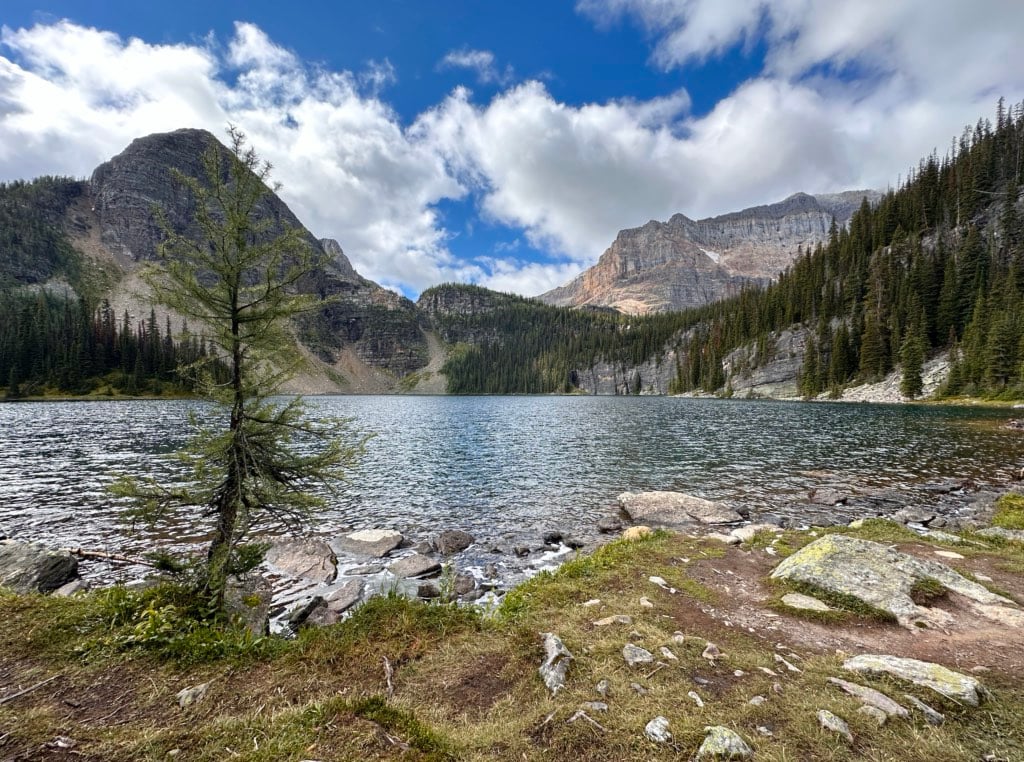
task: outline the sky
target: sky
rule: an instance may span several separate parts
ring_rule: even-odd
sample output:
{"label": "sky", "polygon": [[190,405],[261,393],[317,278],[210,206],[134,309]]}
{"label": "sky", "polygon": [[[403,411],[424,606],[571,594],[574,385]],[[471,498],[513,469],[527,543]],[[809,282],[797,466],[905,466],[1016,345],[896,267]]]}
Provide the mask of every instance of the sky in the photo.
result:
{"label": "sky", "polygon": [[291,3],[221,0],[160,2],[5,0],[0,6],[0,181],[48,174],[84,177],[139,136],[186,127],[205,128],[223,138],[228,123],[240,127],[260,155],[272,162],[282,197],[315,236],[336,238],[360,274],[413,298],[430,285],[458,280],[531,296],[563,284],[596,261],[620,230],[681,212],[695,219],[780,200],[793,193],[890,187],[934,149],[941,157],[966,125],[993,114],[1000,95],[1012,104],[1024,100],[1024,2],[1017,0],[523,0],[511,3],[476,0],[295,0]]}

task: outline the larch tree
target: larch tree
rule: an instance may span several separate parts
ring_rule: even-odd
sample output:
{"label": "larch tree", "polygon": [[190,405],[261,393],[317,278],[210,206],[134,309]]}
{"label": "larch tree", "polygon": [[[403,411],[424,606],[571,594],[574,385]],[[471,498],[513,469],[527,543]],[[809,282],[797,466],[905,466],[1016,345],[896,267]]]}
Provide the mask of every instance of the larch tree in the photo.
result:
{"label": "larch tree", "polygon": [[165,238],[159,249],[160,263],[144,274],[155,301],[205,329],[209,351],[207,361],[225,363],[229,372],[214,374],[201,367],[188,369],[196,378],[199,395],[214,406],[188,446],[179,455],[190,473],[186,481],[171,486],[125,479],[114,486],[117,493],[136,499],[142,517],[155,518],[177,509],[199,509],[212,520],[212,534],[200,586],[214,611],[222,609],[228,576],[253,562],[254,552],[244,541],[254,529],[271,524],[302,525],[324,502],[321,492],[342,478],[360,446],[345,445],[337,438],[339,421],[310,419],[303,399],[272,400],[302,364],[293,330],[293,319],[322,305],[318,297],[301,291],[300,284],[324,262],[298,228],[284,227],[262,212],[271,166],[259,158],[239,130],[229,127],[230,148],[214,142],[203,156],[204,177],[189,177],[175,170],[174,180],[186,188],[195,201],[194,222],[201,235],[193,237],[172,229],[160,216]]}

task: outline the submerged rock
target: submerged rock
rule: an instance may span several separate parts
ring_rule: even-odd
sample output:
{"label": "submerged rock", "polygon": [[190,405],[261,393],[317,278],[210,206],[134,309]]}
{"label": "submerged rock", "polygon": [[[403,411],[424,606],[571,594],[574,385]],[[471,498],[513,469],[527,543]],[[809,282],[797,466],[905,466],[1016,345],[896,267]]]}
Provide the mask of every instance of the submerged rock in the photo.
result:
{"label": "submerged rock", "polygon": [[574,658],[557,635],[551,632],[542,634],[545,651],[545,660],[539,668],[540,675],[553,696],[564,687],[567,671]]}
{"label": "submerged rock", "polygon": [[322,540],[309,538],[296,538],[275,541],[268,550],[265,558],[267,562],[281,572],[290,576],[306,579],[323,584],[333,581],[337,575],[336,557],[329,545]]}
{"label": "submerged rock", "polygon": [[678,492],[660,491],[639,493],[621,493],[618,498],[623,508],[632,520],[645,522],[647,524],[676,528],[691,526],[695,523],[706,524],[727,524],[742,521],[742,516],[736,511],[723,504]]}
{"label": "submerged rock", "polygon": [[38,593],[48,593],[58,589],[78,576],[78,561],[70,552],[62,550],[58,551],[51,550],[39,544],[5,540],[0,542],[0,587],[7,587],[19,594]]}
{"label": "submerged rock", "polygon": [[723,726],[709,726],[704,728],[707,734],[696,755],[696,760],[713,759],[746,759],[753,756],[753,751],[747,743],[735,732]]}
{"label": "submerged rock", "polygon": [[[982,586],[967,579],[946,565],[931,560],[922,560],[875,542],[835,534],[823,536],[782,561],[771,574],[771,578],[807,584],[819,589],[852,597],[875,609],[889,614],[905,627],[931,624],[941,620],[941,615],[933,610],[916,604],[912,597],[917,584],[928,580],[961,595],[978,604],[1017,607],[1013,601],[993,593]],[[979,613],[992,617],[979,608]]]}
{"label": "submerged rock", "polygon": [[987,691],[976,678],[959,673],[937,664],[918,660],[887,655],[877,655],[865,654],[846,660],[843,665],[844,669],[862,674],[877,675],[886,674],[932,690],[947,698],[977,707]]}

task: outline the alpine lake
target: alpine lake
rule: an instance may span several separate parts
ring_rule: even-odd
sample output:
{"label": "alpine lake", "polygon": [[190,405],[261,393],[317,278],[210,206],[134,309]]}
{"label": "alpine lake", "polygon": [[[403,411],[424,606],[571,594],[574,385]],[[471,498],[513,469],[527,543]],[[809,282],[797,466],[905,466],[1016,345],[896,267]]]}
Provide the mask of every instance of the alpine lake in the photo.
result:
{"label": "alpine lake", "polygon": [[[536,561],[517,558],[512,549],[528,547],[541,554],[543,533],[554,529],[589,546],[600,541],[596,521],[617,512],[617,495],[625,491],[669,490],[686,492],[747,509],[754,520],[766,514],[795,525],[834,522],[893,513],[905,507],[923,508],[953,519],[970,511],[970,501],[1010,486],[1024,465],[1024,434],[1004,426],[1014,412],[1007,408],[788,402],[652,397],[581,397],[332,396],[307,398],[312,415],[348,419],[337,435],[352,443],[365,439],[365,448],[345,483],[327,497],[328,508],[313,518],[306,531],[327,538],[357,529],[392,528],[416,543],[446,528],[466,530],[478,538],[464,564],[493,564],[511,577]],[[210,519],[189,511],[167,516],[155,525],[126,523],[125,505],[112,498],[106,488],[119,475],[132,474],[171,483],[184,473],[173,455],[192,436],[195,420],[216,426],[215,410],[188,400],[22,402],[0,405],[0,530],[17,539],[137,557],[157,547],[182,550],[202,544]],[[821,507],[808,499],[812,489],[832,488],[847,497],[845,504]],[[111,581],[127,573],[123,566],[99,563],[83,571],[97,580]],[[266,527],[267,535],[284,534],[285,527]]]}

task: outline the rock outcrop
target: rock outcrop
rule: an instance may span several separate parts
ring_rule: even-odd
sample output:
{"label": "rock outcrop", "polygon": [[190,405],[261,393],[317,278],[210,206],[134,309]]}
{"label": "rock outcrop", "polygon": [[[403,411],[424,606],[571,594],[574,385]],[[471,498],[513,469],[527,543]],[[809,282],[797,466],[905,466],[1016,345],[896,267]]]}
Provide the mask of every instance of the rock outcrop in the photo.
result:
{"label": "rock outcrop", "polygon": [[839,226],[846,224],[864,197],[874,200],[879,195],[869,190],[816,196],[798,193],[781,202],[696,221],[678,213],[665,222],[651,221],[640,227],[623,230],[594,266],[569,283],[539,296],[543,302],[560,306],[603,306],[638,314],[699,306],[737,293],[745,284],[770,281],[794,260],[800,247],[807,249],[827,238],[834,218]]}
{"label": "rock outcrop", "polygon": [[0,542],[0,587],[6,587],[19,594],[36,593],[47,593],[57,590],[78,576],[78,560],[68,551],[55,551],[38,544],[5,540]]}

